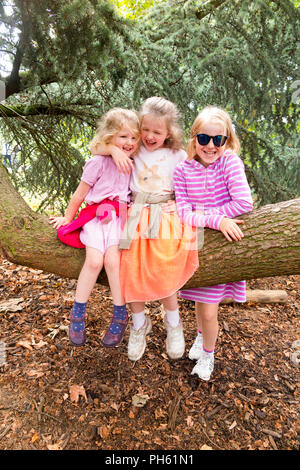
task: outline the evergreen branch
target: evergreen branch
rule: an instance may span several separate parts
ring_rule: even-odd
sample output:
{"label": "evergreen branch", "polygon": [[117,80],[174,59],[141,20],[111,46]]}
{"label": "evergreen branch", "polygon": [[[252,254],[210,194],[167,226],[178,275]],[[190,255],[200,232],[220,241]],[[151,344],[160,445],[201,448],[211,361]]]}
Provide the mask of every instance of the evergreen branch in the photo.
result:
{"label": "evergreen branch", "polygon": [[228,0],[210,0],[204,4],[202,8],[195,13],[197,19],[201,20],[208,15],[225,3],[227,3]]}
{"label": "evergreen branch", "polygon": [[6,106],[0,103],[0,112],[3,117],[17,117],[21,116],[23,117],[27,116],[48,115],[66,115],[71,113],[67,110],[58,106],[53,105],[55,106],[39,105],[40,104],[25,106],[27,105]]}
{"label": "evergreen branch", "polygon": [[178,82],[179,84],[179,82],[187,71],[187,69],[185,69],[177,79],[173,82],[169,83],[169,86],[173,86],[177,84]]}
{"label": "evergreen branch", "polygon": [[[34,116],[43,115],[55,116],[64,115],[75,115],[76,113],[74,110],[62,107],[61,105],[52,104],[48,105],[41,104],[29,105],[22,105],[8,106],[0,103],[0,114],[3,117],[7,117],[11,118],[18,117]],[[96,106],[96,103],[92,102],[88,103],[73,103],[68,106]]]}

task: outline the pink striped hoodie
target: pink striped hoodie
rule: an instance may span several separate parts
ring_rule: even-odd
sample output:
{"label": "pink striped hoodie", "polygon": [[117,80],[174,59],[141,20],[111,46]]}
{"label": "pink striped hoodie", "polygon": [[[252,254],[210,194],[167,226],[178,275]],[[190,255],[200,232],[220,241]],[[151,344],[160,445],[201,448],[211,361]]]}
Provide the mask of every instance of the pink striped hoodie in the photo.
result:
{"label": "pink striped hoodie", "polygon": [[[177,211],[182,222],[199,227],[207,227],[218,230],[223,216],[234,218],[244,213],[251,211],[253,207],[253,202],[244,169],[244,164],[237,155],[226,150],[220,158],[206,168],[196,160],[186,160],[177,165],[173,177],[177,207]],[[228,283],[205,287],[198,287],[179,291],[180,297],[204,303],[218,303],[225,298],[232,298],[237,302],[246,302],[246,281],[236,281]]]}
{"label": "pink striped hoodie", "polygon": [[[249,185],[247,181],[242,160],[235,154],[229,151],[225,151],[223,155],[215,162],[207,167],[205,167],[195,159],[182,162],[176,166],[173,178],[176,200],[178,214],[182,222],[199,227],[207,227],[218,230],[223,216],[230,218],[234,218],[243,213],[251,211],[253,207],[253,202]],[[199,209],[202,213],[196,213]]]}

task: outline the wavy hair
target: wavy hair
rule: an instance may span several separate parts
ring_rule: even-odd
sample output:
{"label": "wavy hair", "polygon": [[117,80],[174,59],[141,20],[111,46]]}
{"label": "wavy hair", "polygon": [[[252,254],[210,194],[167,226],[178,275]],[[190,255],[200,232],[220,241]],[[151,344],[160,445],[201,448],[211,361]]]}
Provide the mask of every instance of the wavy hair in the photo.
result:
{"label": "wavy hair", "polygon": [[143,104],[139,113],[141,122],[144,116],[150,114],[165,118],[169,136],[164,142],[164,146],[174,150],[178,150],[183,148],[183,133],[181,127],[179,123],[180,115],[178,108],[175,104],[162,97],[153,96],[147,99]]}
{"label": "wavy hair", "polygon": [[206,106],[198,115],[195,120],[192,126],[190,134],[190,139],[188,143],[187,148],[188,159],[192,159],[197,157],[196,150],[196,139],[195,134],[199,133],[200,129],[205,125],[209,123],[217,124],[221,124],[224,129],[224,133],[228,138],[225,144],[225,150],[230,149],[238,154],[240,150],[240,143],[238,138],[234,130],[231,118],[227,112],[221,108],[214,106]]}
{"label": "wavy hair", "polygon": [[100,119],[97,123],[97,127],[95,135],[90,143],[90,149],[91,151],[95,150],[98,144],[109,144],[114,136],[124,127],[129,129],[132,133],[140,137],[140,122],[138,114],[136,111],[116,107],[113,108],[100,118]]}

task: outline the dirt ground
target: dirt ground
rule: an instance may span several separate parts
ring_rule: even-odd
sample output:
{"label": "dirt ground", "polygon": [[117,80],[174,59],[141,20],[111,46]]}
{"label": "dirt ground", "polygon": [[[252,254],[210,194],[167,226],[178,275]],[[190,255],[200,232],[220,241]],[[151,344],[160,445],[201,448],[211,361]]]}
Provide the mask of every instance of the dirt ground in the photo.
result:
{"label": "dirt ground", "polygon": [[300,275],[248,281],[247,289],[284,289],[288,294],[288,302],[284,304],[227,304],[220,307],[220,329],[216,352],[215,370],[210,381],[205,382],[189,374],[194,364],[186,357],[195,335],[194,305],[191,301],[179,300],[186,339],[186,354],[181,360],[173,361],[168,359],[165,349],[165,332],[158,302],[147,305],[153,322],[153,328],[143,359],[134,363],[127,359],[128,328],[121,346],[112,350],[103,348],[100,341],[110,321],[112,310],[110,293],[106,287],[96,286],[88,303],[87,342],[85,348],[73,348],[69,343],[67,335],[68,318],[76,286],[76,281],[12,264],[0,257],[0,449],[5,450],[191,450],[207,449],[220,450],[299,450],[299,368],[291,360],[298,353],[294,341],[300,340],[299,317],[300,294],[299,289]]}

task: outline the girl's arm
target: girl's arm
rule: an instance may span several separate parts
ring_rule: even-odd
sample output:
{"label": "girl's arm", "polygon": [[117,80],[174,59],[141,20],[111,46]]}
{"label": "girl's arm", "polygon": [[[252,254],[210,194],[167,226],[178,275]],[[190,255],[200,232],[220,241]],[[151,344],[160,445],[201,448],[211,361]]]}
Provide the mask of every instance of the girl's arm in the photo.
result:
{"label": "girl's arm", "polygon": [[245,174],[243,162],[237,157],[233,156],[227,160],[224,170],[225,182],[229,192],[231,200],[223,205],[217,207],[205,209],[205,214],[218,214],[223,215],[229,218],[233,218],[244,213],[250,212],[253,208],[253,201],[249,185]]}
{"label": "girl's arm", "polygon": [[205,215],[199,210],[192,210],[192,204],[189,199],[187,191],[186,183],[184,175],[180,168],[177,167],[174,172],[173,179],[176,201],[176,205],[178,214],[181,221],[188,224],[192,226],[201,227],[207,227],[218,230],[221,221],[224,215],[217,214]]}
{"label": "girl's arm", "polygon": [[173,179],[176,199],[177,211],[181,221],[190,225],[198,227],[209,227],[209,228],[221,231],[228,241],[239,240],[244,236],[237,224],[244,222],[242,220],[234,219],[230,219],[221,214],[203,214],[198,211],[194,211],[193,209],[187,193],[185,178],[180,168],[176,168]]}
{"label": "girl's arm", "polygon": [[104,144],[100,143],[102,144],[98,144],[93,148],[91,148],[91,153],[95,155],[98,154],[110,157],[112,157],[119,171],[125,173],[130,173],[133,168],[133,163],[131,159],[120,149],[112,144]]}
{"label": "girl's arm", "polygon": [[52,224],[55,229],[58,229],[60,226],[69,224],[74,218],[82,204],[89,191],[91,187],[90,185],[83,181],[81,181],[71,199],[69,203],[64,216],[54,217],[49,217],[49,223]]}

